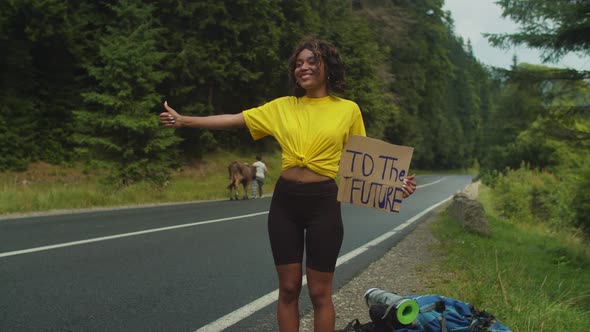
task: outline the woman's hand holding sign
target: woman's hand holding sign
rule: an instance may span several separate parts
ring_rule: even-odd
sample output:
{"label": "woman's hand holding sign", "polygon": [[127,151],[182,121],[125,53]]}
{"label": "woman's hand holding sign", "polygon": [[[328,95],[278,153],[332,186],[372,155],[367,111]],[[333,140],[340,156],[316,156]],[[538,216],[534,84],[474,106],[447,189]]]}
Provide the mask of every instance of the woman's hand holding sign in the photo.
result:
{"label": "woman's hand holding sign", "polygon": [[415,175],[414,173],[414,175],[407,177],[403,180],[404,185],[403,186],[403,198],[405,198],[411,195],[416,190],[417,186],[416,182],[414,181]]}

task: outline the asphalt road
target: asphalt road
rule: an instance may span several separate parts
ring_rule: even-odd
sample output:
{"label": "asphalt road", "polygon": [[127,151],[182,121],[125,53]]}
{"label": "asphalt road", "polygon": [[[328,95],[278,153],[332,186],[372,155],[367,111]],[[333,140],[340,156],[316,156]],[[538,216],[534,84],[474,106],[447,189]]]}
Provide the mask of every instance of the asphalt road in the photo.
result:
{"label": "asphalt road", "polygon": [[[276,278],[266,230],[266,220],[271,197],[244,201],[216,201],[51,215],[0,220],[0,331],[277,331],[275,318]],[[390,214],[367,208],[343,204],[345,236],[335,277],[335,288],[340,287],[388,250],[428,215],[429,209],[461,190],[471,182],[471,175],[431,175],[417,177],[419,187],[415,194],[405,200],[399,214]],[[304,288],[301,304],[302,314],[311,308]]]}

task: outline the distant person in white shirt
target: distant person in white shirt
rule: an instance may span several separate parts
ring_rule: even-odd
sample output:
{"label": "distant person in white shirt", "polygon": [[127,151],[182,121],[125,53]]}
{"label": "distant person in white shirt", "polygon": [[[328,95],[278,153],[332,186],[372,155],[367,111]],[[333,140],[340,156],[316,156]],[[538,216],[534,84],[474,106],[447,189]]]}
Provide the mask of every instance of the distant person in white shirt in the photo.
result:
{"label": "distant person in white shirt", "polygon": [[[255,176],[256,182],[258,189],[258,194],[260,199],[263,195],[263,186],[265,178],[265,173],[269,171],[268,170],[260,155],[256,155],[256,161],[252,165],[256,167],[256,172]],[[254,190],[254,185],[253,188],[253,195],[255,198],[256,194]]]}

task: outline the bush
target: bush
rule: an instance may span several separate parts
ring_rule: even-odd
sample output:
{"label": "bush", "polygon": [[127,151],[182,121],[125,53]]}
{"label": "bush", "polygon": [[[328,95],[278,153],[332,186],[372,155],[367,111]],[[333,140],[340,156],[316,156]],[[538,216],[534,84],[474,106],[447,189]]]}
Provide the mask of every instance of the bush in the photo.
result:
{"label": "bush", "polygon": [[[544,170],[531,169],[523,164],[519,169],[515,170],[508,169],[505,174],[498,174],[493,186],[494,198],[494,204],[504,217],[513,221],[522,223],[537,222],[546,223],[553,228],[570,227],[574,225],[574,211],[572,204],[574,196],[583,200],[585,194],[576,196],[569,181],[561,179],[549,172]],[[590,212],[590,206],[587,206],[585,211]],[[581,182],[579,191],[585,186]]]}
{"label": "bush", "polygon": [[506,174],[499,174],[494,185],[494,204],[503,217],[513,221],[527,223],[532,221],[532,217],[530,213],[530,206],[531,188],[526,181],[523,181],[526,173],[520,170],[508,170]]}

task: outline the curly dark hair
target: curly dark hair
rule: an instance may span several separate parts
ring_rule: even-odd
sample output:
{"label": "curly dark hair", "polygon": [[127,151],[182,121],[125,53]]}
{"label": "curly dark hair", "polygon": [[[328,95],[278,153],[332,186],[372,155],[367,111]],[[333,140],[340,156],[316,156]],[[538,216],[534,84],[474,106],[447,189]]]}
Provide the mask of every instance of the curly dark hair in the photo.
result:
{"label": "curly dark hair", "polygon": [[306,92],[302,87],[297,84],[297,80],[294,74],[297,57],[302,50],[308,49],[315,55],[324,66],[327,82],[328,91],[332,92],[340,93],[344,92],[346,86],[345,81],[345,71],[343,62],[339,52],[335,46],[328,42],[314,37],[307,37],[295,48],[289,60],[288,69],[289,67],[289,82],[293,90],[294,95],[298,97],[304,96]]}

